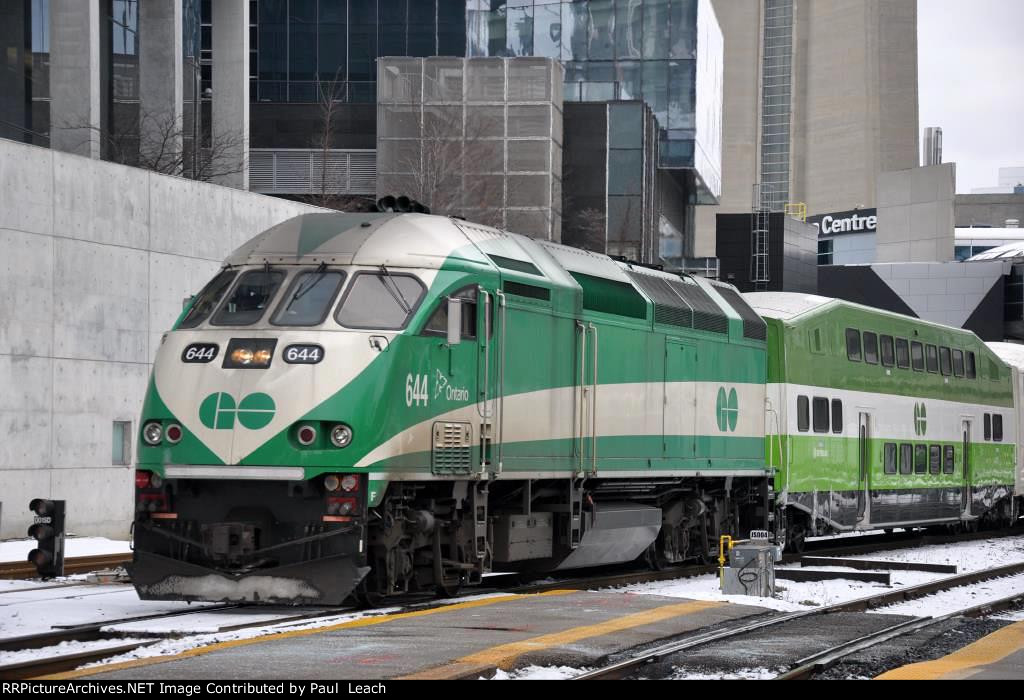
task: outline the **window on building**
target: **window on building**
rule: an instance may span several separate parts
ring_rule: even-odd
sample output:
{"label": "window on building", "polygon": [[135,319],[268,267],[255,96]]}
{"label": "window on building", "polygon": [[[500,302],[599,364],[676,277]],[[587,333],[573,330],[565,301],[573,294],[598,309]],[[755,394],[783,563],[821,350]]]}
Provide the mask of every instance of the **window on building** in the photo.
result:
{"label": "window on building", "polygon": [[939,352],[940,368],[942,376],[950,376],[952,372],[951,350],[947,347],[940,347]]}
{"label": "window on building", "polygon": [[864,332],[863,337],[863,347],[865,362],[876,365],[879,363],[878,344],[878,338],[877,334],[870,332]]}
{"label": "window on building", "polygon": [[992,439],[996,442],[1003,442],[1003,418],[1001,414],[992,414]]}
{"label": "window on building", "polygon": [[936,373],[939,371],[938,350],[936,346],[932,345],[928,345],[926,348],[927,371],[931,373]]}
{"label": "window on building", "polygon": [[801,432],[808,432],[810,428],[810,418],[809,399],[805,396],[798,396],[797,401],[797,409],[798,431]]}
{"label": "window on building", "polygon": [[832,413],[831,417],[832,421],[832,431],[836,434],[840,434],[844,431],[843,414],[843,408],[842,401],[838,399],[833,399],[831,403],[832,409]]}
{"label": "window on building", "polygon": [[975,379],[977,375],[976,372],[976,360],[974,352],[966,352],[966,376],[970,379]]}
{"label": "window on building", "polygon": [[898,368],[903,369],[910,369],[910,357],[909,344],[907,340],[898,338],[895,342],[896,352],[896,363]]}
{"label": "window on building", "polygon": [[822,266],[831,265],[833,264],[834,256],[834,240],[819,240],[818,245],[818,265]]}
{"label": "window on building", "polygon": [[913,445],[908,443],[902,443],[900,446],[900,473],[903,475],[909,475],[913,473]]}
{"label": "window on building", "polygon": [[849,328],[845,330],[848,359],[851,361],[860,362],[862,357],[861,342],[861,335],[858,330]]}
{"label": "window on building", "polygon": [[941,469],[941,447],[938,445],[931,445],[929,449],[929,463],[930,473],[934,475],[940,473]]}
{"label": "window on building", "polygon": [[885,443],[884,448],[884,470],[885,474],[896,474],[898,469],[897,460],[897,444],[893,443]]}
{"label": "window on building", "polygon": [[946,474],[954,474],[955,470],[955,448],[951,445],[946,445],[944,448],[943,473]]}
{"label": "window on building", "polygon": [[928,467],[928,445],[915,445],[915,463],[914,474],[926,474]]}
{"label": "window on building", "polygon": [[131,455],[132,423],[129,421],[114,421],[112,432],[112,465],[119,466],[131,464]]}
{"label": "window on building", "polygon": [[918,342],[911,342],[911,351],[912,367],[914,371],[921,372],[925,371],[924,347],[922,343]]}
{"label": "window on building", "polygon": [[894,341],[892,336],[884,335],[880,337],[881,357],[882,365],[888,367],[893,367],[895,364],[895,358]]}
{"label": "window on building", "polygon": [[957,349],[952,350],[953,372],[954,376],[959,377],[964,377],[965,375],[964,351]]}
{"label": "window on building", "polygon": [[813,401],[813,422],[814,432],[819,433],[827,433],[829,430],[829,402],[827,398],[815,397]]}

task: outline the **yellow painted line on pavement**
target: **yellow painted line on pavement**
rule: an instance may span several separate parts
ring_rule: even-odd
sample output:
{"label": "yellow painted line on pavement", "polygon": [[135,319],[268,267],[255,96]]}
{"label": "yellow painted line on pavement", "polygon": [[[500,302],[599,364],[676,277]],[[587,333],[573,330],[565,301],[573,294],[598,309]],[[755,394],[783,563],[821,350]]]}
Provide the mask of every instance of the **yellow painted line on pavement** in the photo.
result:
{"label": "yellow painted line on pavement", "polygon": [[481,599],[420,610],[382,615],[370,616],[333,625],[269,634],[248,638],[216,643],[192,649],[173,655],[149,657],[39,677],[33,680],[64,680],[163,663],[200,656],[217,651],[272,641],[302,637],[340,630],[372,626],[393,621],[427,616],[443,613],[487,606],[510,601],[549,596],[559,596],[580,592],[577,590],[553,590],[535,594],[507,595]]}
{"label": "yellow painted line on pavement", "polygon": [[511,669],[519,657],[525,654],[570,644],[586,639],[646,625],[681,616],[687,615],[722,606],[727,603],[707,601],[691,601],[684,603],[667,605],[589,625],[578,627],[492,647],[460,658],[450,663],[402,677],[406,679],[454,679],[499,668],[507,670]]}
{"label": "yellow painted line on pavement", "polygon": [[935,660],[907,665],[887,672],[877,677],[876,680],[926,680],[964,678],[979,667],[996,662],[1024,648],[1024,622],[1019,622],[1003,628],[949,655]]}

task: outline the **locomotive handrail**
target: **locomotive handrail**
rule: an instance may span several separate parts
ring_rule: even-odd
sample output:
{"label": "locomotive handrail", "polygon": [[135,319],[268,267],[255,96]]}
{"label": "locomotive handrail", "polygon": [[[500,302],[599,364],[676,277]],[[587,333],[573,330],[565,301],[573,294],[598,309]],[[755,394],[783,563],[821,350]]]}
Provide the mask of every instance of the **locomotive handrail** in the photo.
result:
{"label": "locomotive handrail", "polygon": [[584,445],[586,424],[585,411],[587,403],[585,371],[587,335],[588,334],[586,326],[582,321],[575,321],[579,333],[580,343],[579,359],[580,367],[579,387],[577,392],[578,400],[576,407],[577,414],[575,422],[578,429],[578,466],[576,470],[576,475],[583,473],[584,458]]}
{"label": "locomotive handrail", "polygon": [[499,341],[498,393],[497,397],[498,405],[498,463],[497,474],[501,474],[503,467],[504,411],[505,377],[505,352],[507,336],[506,303],[506,297],[500,289],[495,291],[495,295],[499,302],[501,325],[501,331]]}
{"label": "locomotive handrail", "polygon": [[589,328],[593,333],[593,355],[591,405],[591,438],[592,442],[591,449],[591,473],[596,476],[597,472],[597,404],[598,382],[598,329],[593,323],[589,323]]}

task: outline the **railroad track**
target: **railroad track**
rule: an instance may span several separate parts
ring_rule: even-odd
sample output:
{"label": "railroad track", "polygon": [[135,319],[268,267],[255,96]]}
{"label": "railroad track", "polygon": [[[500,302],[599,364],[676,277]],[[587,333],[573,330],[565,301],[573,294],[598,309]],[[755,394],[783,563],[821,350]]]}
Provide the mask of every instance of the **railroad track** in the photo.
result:
{"label": "railroad track", "polygon": [[[901,588],[849,601],[802,611],[772,616],[725,629],[705,633],[655,647],[599,669],[576,676],[571,680],[590,680],[621,679],[650,664],[698,647],[738,637],[767,628],[788,624],[797,620],[840,612],[860,612],[990,580],[1024,573],[1024,562],[947,577],[926,583]],[[972,607],[939,617],[905,622],[842,644],[808,658],[799,660],[792,672],[795,678],[807,677],[836,663],[844,657],[875,644],[934,625],[957,616],[973,614],[986,614],[1015,605],[1024,599],[1024,592],[1004,599]]]}
{"label": "railroad track", "polygon": [[[51,658],[36,659],[16,664],[0,666],[0,679],[23,679],[61,672],[155,643],[174,635],[132,640],[125,639],[121,634],[104,632],[103,629],[126,623],[252,607],[233,603],[165,614],[141,616],[105,621],[23,637],[0,640],[0,652],[47,648],[65,642],[83,642],[124,639],[125,644]],[[465,595],[476,595],[493,591],[526,594],[569,588],[583,590],[616,587],[673,580],[716,573],[717,564],[680,566],[660,571],[640,570],[586,572],[571,579],[524,583],[521,574],[505,574],[488,577],[483,585],[467,590]],[[847,545],[845,540],[810,542],[804,553],[835,556],[846,556],[975,539],[983,539],[1021,534],[1021,528],[1003,531],[973,534],[969,536],[939,536],[914,533],[894,536],[867,536]],[[861,610],[906,599],[915,595],[911,589],[901,589],[877,596],[761,621],[747,627],[686,641],[688,648],[718,640],[718,634],[733,636],[805,616],[843,610]],[[352,612],[355,607],[305,612],[275,620],[246,623],[220,628],[219,633],[258,627],[304,623]],[[83,567],[108,568],[131,560],[129,554],[79,558]],[[393,602],[403,607],[446,604],[427,595],[409,595]],[[934,587],[943,580],[911,588],[920,590],[918,596],[944,589]],[[801,555],[785,555],[784,562],[797,562]],[[1024,563],[1003,568],[1024,572]],[[979,574],[966,574],[956,578],[965,578]],[[884,602],[891,595],[891,602]]]}
{"label": "railroad track", "polygon": [[[132,554],[108,554],[68,558],[64,561],[65,575],[78,574],[119,567],[131,561]],[[27,562],[6,562],[0,563],[0,579],[29,579],[37,576],[35,565]]]}

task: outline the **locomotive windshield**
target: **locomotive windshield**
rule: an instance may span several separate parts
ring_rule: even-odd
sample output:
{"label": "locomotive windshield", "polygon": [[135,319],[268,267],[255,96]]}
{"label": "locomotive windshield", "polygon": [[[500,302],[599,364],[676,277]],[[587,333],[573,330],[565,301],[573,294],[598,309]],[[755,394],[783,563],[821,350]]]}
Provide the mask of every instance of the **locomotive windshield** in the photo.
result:
{"label": "locomotive windshield", "polygon": [[272,320],[273,325],[294,326],[318,326],[324,321],[339,289],[344,281],[345,273],[321,270],[302,273],[296,276],[287,295],[283,299]]}
{"label": "locomotive windshield", "polygon": [[246,272],[241,278],[228,299],[215,314],[211,322],[213,325],[242,326],[254,324],[262,318],[267,306],[273,298],[285,275],[282,271],[268,270]]}
{"label": "locomotive windshield", "polygon": [[381,274],[361,272],[355,275],[337,315],[337,319],[341,325],[351,328],[359,328],[389,330],[403,329],[417,307],[424,293],[423,285],[418,279],[410,275],[386,273]]}
{"label": "locomotive windshield", "polygon": [[200,292],[187,315],[180,324],[179,328],[193,328],[197,326],[210,315],[222,298],[237,274],[235,271],[225,270],[219,274]]}

